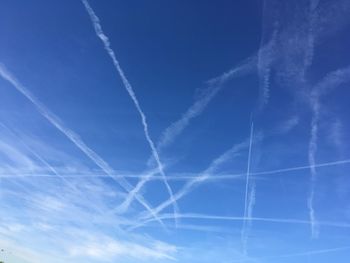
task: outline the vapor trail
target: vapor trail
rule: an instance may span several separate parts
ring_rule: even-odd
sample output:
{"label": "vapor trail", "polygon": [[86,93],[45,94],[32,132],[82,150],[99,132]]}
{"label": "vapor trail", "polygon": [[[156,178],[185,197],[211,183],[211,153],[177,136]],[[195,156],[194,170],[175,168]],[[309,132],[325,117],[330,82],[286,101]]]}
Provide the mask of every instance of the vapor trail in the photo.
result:
{"label": "vapor trail", "polygon": [[348,246],[346,247],[342,247],[326,249],[319,250],[315,250],[304,252],[292,254],[280,255],[281,256],[266,257],[266,259],[283,258],[297,257],[304,256],[308,256],[324,254],[338,252],[346,250],[350,250],[350,247]]}
{"label": "vapor trail", "polygon": [[320,113],[321,109],[320,102],[321,97],[329,92],[336,87],[346,82],[350,81],[350,66],[344,68],[336,70],[326,75],[326,77],[317,84],[311,92],[310,101],[311,110],[312,114],[311,123],[311,128],[308,153],[308,157],[310,166],[310,192],[309,196],[307,200],[307,206],[309,210],[309,214],[311,226],[311,232],[312,238],[317,238],[319,234],[319,229],[318,229],[314,206],[315,192],[315,186],[317,178],[316,165],[316,159],[318,135],[318,125],[320,121]]}
{"label": "vapor trail", "polygon": [[[275,256],[271,256],[258,258],[253,258],[259,262],[261,261],[259,260],[277,259],[282,258],[288,258],[297,257],[308,256],[325,254],[338,252],[348,250],[350,249],[349,245],[348,247],[341,247],[328,249],[316,250],[309,251],[291,254],[279,255]],[[241,262],[241,260],[233,261],[230,262]]]}
{"label": "vapor trail", "polygon": [[312,238],[317,238],[319,234],[319,228],[318,230],[315,214],[314,203],[315,189],[316,177],[317,175],[315,165],[315,157],[317,150],[318,129],[319,113],[319,106],[318,99],[314,98],[312,105],[312,110],[313,114],[311,122],[311,135],[309,143],[309,150],[308,155],[310,167],[311,179],[311,185],[310,194],[307,201],[307,205],[309,210],[309,214],[311,226],[311,232]]}
{"label": "vapor trail", "polygon": [[[211,220],[230,221],[244,221],[249,220],[258,222],[277,223],[290,224],[294,224],[309,225],[310,221],[308,219],[302,220],[300,219],[282,218],[255,217],[254,217],[230,216],[209,215],[192,213],[188,213],[184,214],[179,214],[175,215],[179,218],[186,219]],[[342,222],[320,221],[318,223],[324,226],[342,228],[350,228],[350,223]],[[143,226],[150,222],[154,222],[156,219],[152,218],[137,224],[133,224],[128,230],[132,230]],[[162,220],[173,219],[174,215],[172,214],[160,214],[159,217]]]}
{"label": "vapor trail", "polygon": [[[129,183],[124,177],[118,177],[118,181],[113,175],[114,171],[101,157],[85,144],[85,142],[73,131],[64,125],[59,119],[56,115],[55,115],[43,104],[25,87],[6,69],[4,65],[0,63],[0,75],[6,80],[10,83],[24,96],[33,104],[41,115],[45,118],[56,128],[62,133],[75,145],[91,160],[107,174],[111,178],[117,182],[122,188],[128,192],[131,191],[132,186]],[[153,211],[141,195],[138,195],[136,198],[140,204],[141,204],[154,216],[156,216],[152,214]]]}
{"label": "vapor trail", "polygon": [[[264,171],[258,172],[251,172],[250,174],[251,176],[264,175],[270,175],[282,173],[286,173],[296,171],[304,170],[308,170],[312,167],[309,165],[304,165],[306,166],[301,166],[271,170]],[[212,181],[229,180],[242,178],[242,177],[246,178],[246,173],[240,173],[236,174],[211,174],[207,177],[206,181]],[[173,175],[167,176],[168,180],[180,181],[187,180],[192,180],[199,177],[197,173],[188,173],[176,173]],[[56,178],[49,174],[26,174],[21,171],[21,175],[10,173],[0,173],[0,178],[5,178],[28,177],[41,177]],[[110,175],[102,174],[61,174],[62,177],[67,178],[86,178],[103,177],[107,177]],[[350,163],[350,159],[341,160],[332,162],[318,163],[313,166],[316,168],[320,168],[325,167],[342,165]],[[149,176],[148,174],[121,174],[123,173],[115,174],[115,173],[111,175],[117,177],[142,179]],[[158,176],[152,177],[148,180],[163,180]]]}
{"label": "vapor trail", "polygon": [[256,68],[257,55],[255,54],[249,57],[239,64],[239,65],[217,77],[211,79],[207,81],[208,87],[205,93],[191,105],[185,113],[179,119],[168,126],[163,133],[156,147],[160,150],[164,148],[173,142],[183,131],[189,124],[192,119],[200,115],[205,109],[211,101],[218,93],[223,87],[224,83],[233,78],[239,77],[250,73],[257,69]]}
{"label": "vapor trail", "polygon": [[[251,193],[249,197],[250,175],[251,156],[252,148],[252,144],[254,132],[254,126],[253,122],[251,123],[250,134],[249,146],[248,155],[247,167],[246,180],[245,194],[244,209],[244,218],[248,218],[252,215],[252,211],[255,201],[255,185],[252,185]],[[247,253],[247,246],[248,238],[247,233],[250,226],[246,226],[251,224],[250,220],[248,219],[248,222],[244,219],[241,234],[241,241],[243,249],[243,254],[246,255]]]}
{"label": "vapor trail", "polygon": [[[82,0],[86,10],[88,13],[95,30],[96,34],[100,39],[103,43],[104,47],[112,61],[114,66],[122,81],[124,86],[133,102],[141,118],[145,136],[148,143],[151,149],[153,157],[156,161],[159,171],[163,178],[164,183],[169,194],[170,198],[173,198],[173,193],[171,188],[167,180],[164,172],[163,165],[160,160],[158,152],[149,134],[147,121],[144,113],[142,110],[135,93],[124,72],[121,67],[111,46],[108,36],[104,34],[101,24],[99,19],[90,5],[87,0]],[[174,214],[176,214],[178,209],[175,200],[173,203],[174,210]]]}

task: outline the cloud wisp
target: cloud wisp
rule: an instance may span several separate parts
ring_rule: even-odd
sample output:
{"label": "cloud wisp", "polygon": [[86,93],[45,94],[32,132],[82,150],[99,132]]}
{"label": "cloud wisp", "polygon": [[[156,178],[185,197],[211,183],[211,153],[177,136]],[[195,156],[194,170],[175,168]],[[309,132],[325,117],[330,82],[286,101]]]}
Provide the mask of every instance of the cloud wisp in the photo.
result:
{"label": "cloud wisp", "polygon": [[[164,183],[169,194],[170,198],[173,198],[173,192],[166,178],[164,171],[163,165],[158,152],[153,141],[150,136],[146,117],[139,103],[135,93],[120,64],[116,57],[115,53],[111,47],[111,45],[108,36],[103,32],[101,24],[99,19],[90,5],[87,0],[82,0],[83,3],[93,25],[97,36],[103,42],[104,47],[112,61],[115,68],[121,79],[126,90],[133,102],[141,118],[142,124],[144,130],[144,134],[151,150],[153,156],[156,161],[159,171],[163,178]],[[178,208],[175,200],[173,203],[174,213],[177,213]]]}

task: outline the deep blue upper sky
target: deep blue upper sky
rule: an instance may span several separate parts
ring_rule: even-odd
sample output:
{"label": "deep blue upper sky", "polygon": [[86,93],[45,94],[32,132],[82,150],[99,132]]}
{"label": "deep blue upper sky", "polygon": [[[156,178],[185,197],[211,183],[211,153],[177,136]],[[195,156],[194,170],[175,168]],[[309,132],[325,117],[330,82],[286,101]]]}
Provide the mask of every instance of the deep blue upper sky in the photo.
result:
{"label": "deep blue upper sky", "polygon": [[349,129],[350,40],[350,4],[347,0],[247,1],[135,1],[50,1],[36,0],[32,1],[2,1],[0,11],[0,210],[0,259],[8,263],[29,262],[171,262],[175,260],[183,263],[204,262],[346,262],[350,255],[350,208],[348,204],[350,196],[348,173],[350,165]]}

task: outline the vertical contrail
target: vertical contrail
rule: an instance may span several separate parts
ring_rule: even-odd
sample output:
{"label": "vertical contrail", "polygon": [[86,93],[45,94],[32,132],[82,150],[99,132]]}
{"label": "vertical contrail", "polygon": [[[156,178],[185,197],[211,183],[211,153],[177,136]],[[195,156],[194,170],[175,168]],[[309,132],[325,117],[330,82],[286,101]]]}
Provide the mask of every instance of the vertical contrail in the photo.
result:
{"label": "vertical contrail", "polygon": [[[104,47],[112,61],[114,66],[118,73],[122,81],[124,86],[133,102],[141,118],[145,136],[148,143],[151,149],[154,158],[157,164],[159,171],[163,178],[164,183],[171,198],[173,198],[173,193],[171,188],[167,180],[164,172],[163,165],[160,160],[160,158],[154,143],[151,138],[149,134],[147,121],[144,113],[141,108],[134,91],[124,72],[121,67],[111,46],[108,36],[104,34],[100,21],[98,17],[90,5],[87,0],[82,0],[86,10],[88,13],[95,30],[96,34],[100,39],[103,43]],[[173,203],[174,211],[174,215],[178,211],[176,202]]]}
{"label": "vertical contrail", "polygon": [[313,114],[311,122],[311,134],[310,138],[309,145],[308,157],[310,166],[311,180],[310,194],[307,201],[307,206],[309,210],[309,215],[311,226],[311,234],[312,238],[317,238],[319,234],[319,230],[318,229],[315,215],[314,204],[315,188],[316,178],[317,174],[315,165],[316,165],[315,157],[317,150],[318,128],[319,110],[319,106],[318,97],[316,94],[312,99],[312,106],[311,104]]}
{"label": "vertical contrail", "polygon": [[275,58],[275,52],[277,36],[278,23],[275,21],[272,34],[269,37],[266,31],[271,28],[271,25],[266,22],[267,19],[265,13],[267,8],[266,0],[263,3],[263,12],[262,31],[260,45],[258,52],[257,67],[258,71],[259,85],[259,99],[257,107],[257,111],[262,111],[265,105],[268,103],[270,95],[270,89],[271,67],[274,62]]}
{"label": "vertical contrail", "polygon": [[248,218],[249,219],[243,221],[243,224],[241,232],[241,239],[243,251],[243,254],[246,255],[247,253],[247,240],[248,242],[247,232],[249,227],[250,226],[246,224],[251,224],[251,220],[249,218],[253,217],[252,216],[252,210],[255,203],[255,185],[254,183],[251,187],[251,191],[249,194],[250,180],[250,167],[251,161],[252,145],[254,130],[254,125],[251,121],[250,136],[247,165],[246,184],[245,190],[244,211],[244,218]]}
{"label": "vertical contrail", "polygon": [[316,218],[315,213],[314,205],[315,193],[315,186],[317,178],[316,166],[316,158],[318,135],[318,127],[320,120],[320,97],[330,92],[334,88],[350,80],[350,66],[344,68],[336,70],[327,74],[324,79],[319,82],[314,88],[311,92],[310,100],[311,114],[312,112],[311,123],[311,128],[309,144],[308,149],[308,156],[310,168],[310,192],[309,196],[307,200],[307,206],[309,211],[309,215],[311,227],[311,234],[312,238],[317,238],[319,234],[319,229]]}
{"label": "vertical contrail", "polygon": [[[0,75],[15,87],[17,91],[27,98],[36,108],[41,115],[45,118],[56,128],[62,133],[77,147],[92,161],[106,173],[110,177],[118,183],[122,188],[128,192],[130,192],[132,188],[130,184],[126,179],[122,177],[118,177],[117,181],[114,175],[114,171],[101,157],[85,144],[85,143],[80,137],[80,136],[70,129],[63,124],[56,115],[55,115],[43,104],[25,87],[6,69],[4,65],[0,63]],[[147,203],[141,195],[137,195],[136,200],[148,210],[151,214],[157,218],[152,209]],[[157,221],[161,222],[160,220]]]}

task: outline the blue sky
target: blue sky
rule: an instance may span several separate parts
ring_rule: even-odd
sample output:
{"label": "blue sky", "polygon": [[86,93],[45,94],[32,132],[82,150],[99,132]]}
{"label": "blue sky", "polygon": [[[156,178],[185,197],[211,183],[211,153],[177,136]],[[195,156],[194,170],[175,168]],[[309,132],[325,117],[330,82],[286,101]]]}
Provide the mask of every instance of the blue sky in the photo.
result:
{"label": "blue sky", "polygon": [[221,1],[50,1],[37,0],[33,1],[2,1],[0,12],[0,250],[0,259],[7,263],[62,262],[161,262],[223,262],[346,262],[350,255],[350,194],[348,174],[350,166],[349,134],[350,56],[347,48],[350,44],[350,3],[345,0],[282,1],[278,0]]}

